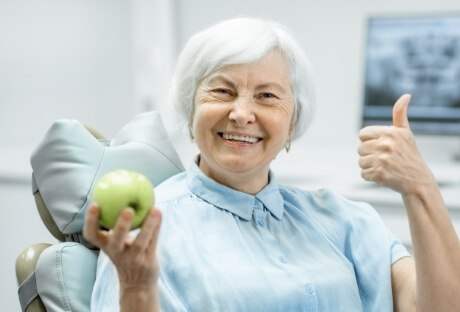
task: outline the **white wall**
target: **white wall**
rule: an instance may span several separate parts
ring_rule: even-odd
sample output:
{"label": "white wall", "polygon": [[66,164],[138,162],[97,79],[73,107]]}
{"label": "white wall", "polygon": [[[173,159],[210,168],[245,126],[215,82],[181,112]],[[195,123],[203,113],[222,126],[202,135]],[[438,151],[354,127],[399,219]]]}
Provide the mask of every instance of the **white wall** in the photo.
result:
{"label": "white wall", "polygon": [[[2,252],[0,259],[0,297],[4,311],[19,311],[13,265],[17,254],[32,242],[54,240],[43,227],[36,212],[28,182],[28,153],[56,118],[75,118],[93,125],[110,137],[135,114],[152,107],[169,114],[165,97],[176,46],[181,46],[194,33],[222,19],[244,14],[263,16],[277,20],[291,29],[307,53],[316,72],[319,104],[315,121],[305,137],[294,143],[292,154],[302,146],[307,149],[324,146],[352,146],[356,144],[362,93],[364,28],[366,15],[371,14],[460,11],[460,0],[391,0],[387,1],[367,0],[331,0],[327,1],[297,0],[238,0],[226,1],[204,0],[97,0],[64,1],[58,0],[0,0],[0,147],[0,196],[4,198],[0,237]],[[189,152],[188,138],[175,135],[177,148]],[[193,152],[182,156],[186,162],[193,157]],[[172,23],[164,16],[172,16]],[[175,125],[167,124],[173,131]]]}
{"label": "white wall", "polygon": [[98,127],[102,132],[111,135],[132,116],[132,100],[133,96],[132,77],[132,45],[130,3],[122,0],[112,1],[49,1],[18,0],[20,1],[0,1],[0,36],[1,40],[0,57],[0,145],[5,146],[19,146],[35,144],[54,119],[65,118],[77,119]]}
{"label": "white wall", "polygon": [[133,101],[136,114],[144,111],[155,110],[160,112],[164,123],[172,132],[175,128],[172,124],[171,120],[174,113],[172,107],[168,103],[168,98],[170,79],[173,70],[176,51],[177,28],[175,21],[177,17],[175,3],[169,0],[132,0],[133,34],[133,43],[134,97]]}

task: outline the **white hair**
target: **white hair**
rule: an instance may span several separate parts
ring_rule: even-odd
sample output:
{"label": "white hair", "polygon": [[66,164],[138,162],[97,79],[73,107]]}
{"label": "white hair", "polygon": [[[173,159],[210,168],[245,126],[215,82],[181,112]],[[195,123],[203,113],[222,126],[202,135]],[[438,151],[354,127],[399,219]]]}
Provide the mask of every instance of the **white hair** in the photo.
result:
{"label": "white hair", "polygon": [[312,120],[316,100],[313,73],[308,60],[302,49],[287,32],[286,28],[276,22],[260,18],[244,17],[237,17],[217,24],[192,36],[187,43],[178,59],[173,77],[170,96],[172,104],[178,111],[188,126],[190,126],[195,112],[194,100],[196,90],[201,80],[229,65],[250,63],[261,59],[276,47],[286,58],[290,67],[290,78],[295,104],[292,124],[294,128],[292,139],[298,138],[305,132]]}

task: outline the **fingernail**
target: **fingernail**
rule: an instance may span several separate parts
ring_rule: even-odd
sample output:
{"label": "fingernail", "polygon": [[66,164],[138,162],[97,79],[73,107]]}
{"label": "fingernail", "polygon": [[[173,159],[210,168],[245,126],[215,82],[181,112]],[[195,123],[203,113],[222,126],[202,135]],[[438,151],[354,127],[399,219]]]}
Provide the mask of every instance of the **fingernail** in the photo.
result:
{"label": "fingernail", "polygon": [[150,216],[154,221],[155,226],[159,221],[159,219],[158,215],[154,209],[153,208],[150,212]]}
{"label": "fingernail", "polygon": [[125,208],[122,212],[122,215],[125,220],[129,220],[131,217],[131,215],[134,215],[134,212],[132,208],[128,207],[129,208]]}

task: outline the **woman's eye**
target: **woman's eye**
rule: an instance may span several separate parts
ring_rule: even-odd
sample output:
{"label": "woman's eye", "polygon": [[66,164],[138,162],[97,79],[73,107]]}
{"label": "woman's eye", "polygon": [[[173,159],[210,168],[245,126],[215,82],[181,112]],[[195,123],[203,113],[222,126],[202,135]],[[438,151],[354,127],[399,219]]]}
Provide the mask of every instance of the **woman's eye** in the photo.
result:
{"label": "woman's eye", "polygon": [[216,100],[227,101],[233,98],[234,97],[234,93],[230,90],[225,88],[214,88],[216,89],[212,89],[209,91],[209,95],[216,99]]}
{"label": "woman's eye", "polygon": [[222,94],[229,94],[230,92],[228,90],[224,89],[218,89],[214,90],[214,92]]}
{"label": "woman's eye", "polygon": [[272,93],[264,92],[266,93],[261,93],[259,96],[260,98],[265,99],[273,99],[277,98],[276,95],[275,95]]}

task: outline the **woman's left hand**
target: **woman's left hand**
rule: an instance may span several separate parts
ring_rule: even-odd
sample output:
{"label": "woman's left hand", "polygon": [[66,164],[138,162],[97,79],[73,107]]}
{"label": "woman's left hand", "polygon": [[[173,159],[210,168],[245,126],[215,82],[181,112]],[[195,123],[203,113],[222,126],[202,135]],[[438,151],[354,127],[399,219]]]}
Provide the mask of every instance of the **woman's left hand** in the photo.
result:
{"label": "woman's left hand", "polygon": [[407,110],[410,100],[410,95],[406,94],[398,99],[393,108],[393,126],[370,126],[363,128],[360,132],[359,136],[361,143],[358,148],[358,152],[360,156],[359,164],[362,169],[361,174],[365,180],[374,182],[381,186],[388,187],[404,195],[415,194],[419,191],[421,186],[426,185],[435,186],[436,180],[422,157],[416,145],[413,133],[410,128],[407,116]]}

